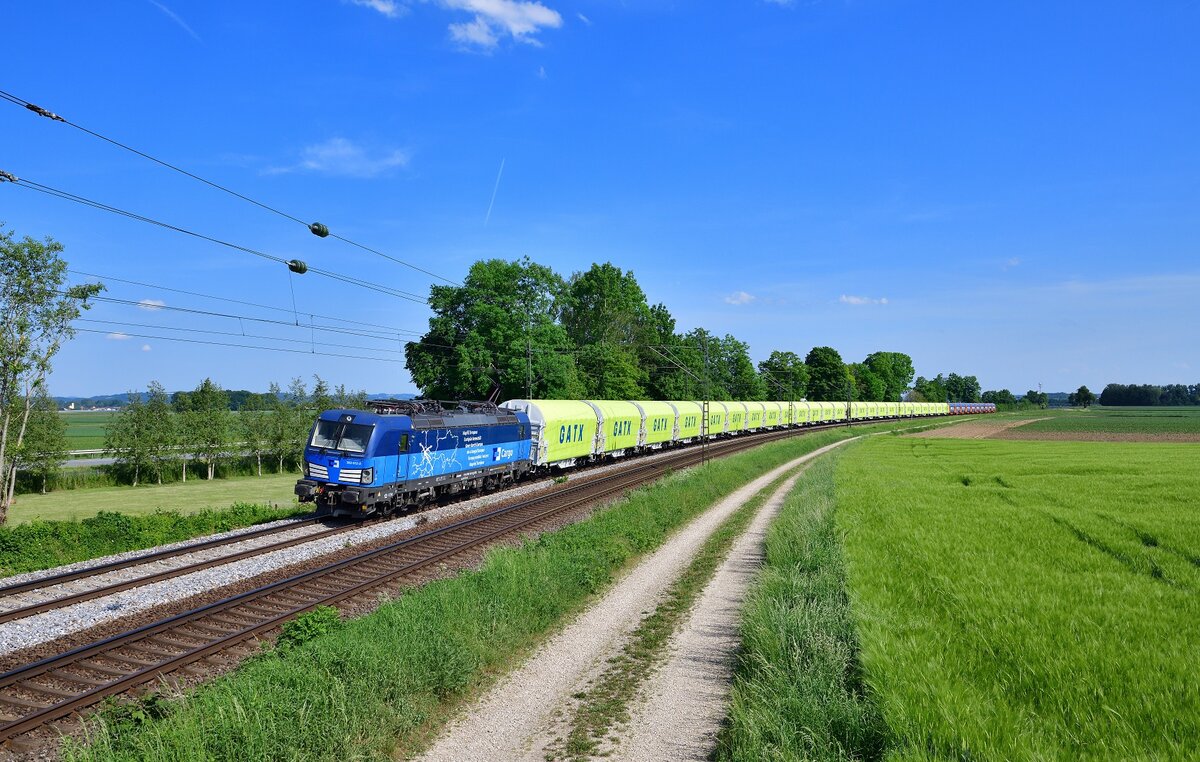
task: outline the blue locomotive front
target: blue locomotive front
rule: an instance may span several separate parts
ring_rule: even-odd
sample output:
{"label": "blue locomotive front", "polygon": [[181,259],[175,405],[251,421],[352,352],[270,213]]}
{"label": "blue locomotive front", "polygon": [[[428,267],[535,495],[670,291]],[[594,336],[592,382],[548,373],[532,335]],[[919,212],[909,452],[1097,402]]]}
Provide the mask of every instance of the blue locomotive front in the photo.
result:
{"label": "blue locomotive front", "polygon": [[377,513],[385,514],[426,503],[442,495],[480,489],[494,489],[519,477],[529,469],[529,423],[526,414],[505,410],[486,403],[459,403],[451,408],[435,402],[412,400],[382,400],[370,402],[371,412],[343,409],[322,412],[314,425],[304,451],[304,478],[297,482],[295,492],[301,502],[312,502],[332,515],[361,517]]}

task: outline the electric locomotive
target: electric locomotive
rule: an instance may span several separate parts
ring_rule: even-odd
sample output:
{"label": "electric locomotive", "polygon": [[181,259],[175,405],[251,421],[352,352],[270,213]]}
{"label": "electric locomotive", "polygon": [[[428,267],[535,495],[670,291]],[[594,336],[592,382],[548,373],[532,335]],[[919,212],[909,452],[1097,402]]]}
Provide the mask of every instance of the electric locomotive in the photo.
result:
{"label": "electric locomotive", "polygon": [[530,469],[529,419],[526,414],[500,408],[491,403],[461,402],[449,406],[429,400],[379,400],[368,403],[369,411],[338,409],[321,412],[312,429],[304,451],[304,478],[298,481],[294,490],[300,502],[315,502],[319,510],[335,516],[363,517],[374,514],[387,514],[426,503],[441,495],[480,489],[491,490],[518,478]]}

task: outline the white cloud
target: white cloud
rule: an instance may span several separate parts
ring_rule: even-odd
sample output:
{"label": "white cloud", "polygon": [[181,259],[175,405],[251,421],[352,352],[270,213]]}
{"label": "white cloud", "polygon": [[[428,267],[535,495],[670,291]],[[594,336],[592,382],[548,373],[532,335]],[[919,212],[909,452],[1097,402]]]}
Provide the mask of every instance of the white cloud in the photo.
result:
{"label": "white cloud", "polygon": [[142,352],[147,352],[151,351],[151,346],[148,344],[143,344],[141,348]]}
{"label": "white cloud", "polygon": [[539,66],[538,70],[537,75],[539,79],[546,79],[546,72],[544,66]]}
{"label": "white cloud", "polygon": [[508,34],[515,41],[538,46],[542,43],[534,36],[544,28],[560,28],[563,20],[559,13],[541,3],[527,0],[441,0],[441,4],[450,9],[474,13],[474,18],[469,22],[451,24],[449,28],[452,39],[465,45],[488,49],[496,47],[501,37]]}
{"label": "white cloud", "polygon": [[1004,263],[1003,268],[1005,270],[1015,267],[1019,266],[1022,262],[1021,258],[1015,257],[1011,257]]}
{"label": "white cloud", "polygon": [[407,7],[400,5],[393,0],[344,0],[353,5],[372,9],[389,18],[397,18],[408,13]]}
{"label": "white cloud", "polygon": [[577,18],[584,23],[589,26],[593,25],[591,21],[587,16],[580,12],[577,12]]}
{"label": "white cloud", "polygon": [[737,291],[724,298],[724,302],[733,305],[743,305],[753,302],[756,298],[755,296],[744,291]]}
{"label": "white cloud", "polygon": [[139,308],[151,311],[158,311],[165,305],[165,301],[153,299],[143,299],[138,302]]}
{"label": "white cloud", "polygon": [[268,168],[265,174],[282,174],[294,172],[311,172],[341,176],[364,178],[374,177],[396,168],[406,166],[409,160],[407,153],[398,149],[389,149],[373,152],[345,138],[332,138],[327,141],[304,148],[299,162],[291,166]]}
{"label": "white cloud", "polygon": [[123,333],[119,332],[113,332],[106,335],[106,338],[110,340],[117,340],[122,341],[127,340],[131,337]]}
{"label": "white cloud", "polygon": [[148,1],[160,10],[198,42],[203,42],[194,30],[175,13],[171,9],[160,3],[153,0]]}
{"label": "white cloud", "polygon": [[846,295],[842,294],[839,299],[841,303],[853,305],[887,305],[889,300],[885,297],[879,298],[874,298],[862,296]]}
{"label": "white cloud", "polygon": [[452,40],[467,45],[476,45],[482,48],[494,48],[498,43],[498,39],[489,24],[481,18],[477,17],[473,21],[465,23],[451,24],[449,28]]}

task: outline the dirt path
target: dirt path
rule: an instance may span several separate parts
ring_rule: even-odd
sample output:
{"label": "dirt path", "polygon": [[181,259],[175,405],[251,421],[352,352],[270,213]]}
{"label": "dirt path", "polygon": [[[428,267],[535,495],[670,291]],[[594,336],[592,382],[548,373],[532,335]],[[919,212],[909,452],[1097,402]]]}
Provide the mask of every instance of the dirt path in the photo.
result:
{"label": "dirt path", "polygon": [[779,477],[831,449],[852,440],[842,440],[772,470],[739,489],[687,525],[633,569],[602,598],[539,649],[523,666],[504,678],[448,727],[421,759],[454,762],[461,760],[543,760],[546,747],[555,740],[554,717],[570,704],[572,694],[577,693],[604,668],[606,658],[617,652],[624,638],[637,627],[644,616],[655,610],[660,598],[687,565],[712,531],[748,500]]}
{"label": "dirt path", "polygon": [[642,699],[620,741],[613,759],[652,762],[660,760],[706,760],[715,747],[717,735],[726,713],[735,655],[740,644],[739,624],[746,593],[761,567],[766,532],[800,475],[799,471],[783,483],[757,514],[706,587],[689,618],[672,639],[669,658],[649,680]]}
{"label": "dirt path", "polygon": [[1047,418],[1038,418],[1012,421],[967,420],[961,423],[950,425],[911,434],[906,436],[920,438],[938,438],[979,439],[992,438],[1005,431],[1026,425]]}

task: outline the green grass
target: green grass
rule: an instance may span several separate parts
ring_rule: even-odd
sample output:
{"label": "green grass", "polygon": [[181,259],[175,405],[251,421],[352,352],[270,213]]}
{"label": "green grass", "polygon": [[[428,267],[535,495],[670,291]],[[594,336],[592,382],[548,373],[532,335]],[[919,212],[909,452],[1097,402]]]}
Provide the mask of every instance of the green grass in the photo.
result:
{"label": "green grass", "polygon": [[235,503],[251,503],[293,508],[296,504],[293,488],[300,475],[286,473],[249,477],[235,477],[209,481],[192,478],[188,481],[159,485],[103,487],[35,494],[18,495],[9,511],[9,524],[19,524],[34,521],[72,521],[94,515],[100,511],[118,512],[131,515],[143,515],[162,510],[185,514],[227,507]]}
{"label": "green grass", "polygon": [[546,535],[522,547],[493,550],[480,570],[415,589],[366,616],[283,654],[274,652],[251,661],[233,674],[201,688],[133,726],[119,723],[100,724],[90,747],[67,750],[76,759],[387,759],[419,748],[457,705],[489,684],[610,583],[621,568],[661,544],[670,532],[763,471],[859,431],[842,430],[799,437],[720,460],[638,491],[587,520]]}
{"label": "green grass", "polygon": [[865,681],[877,698],[893,742],[888,759],[1168,759],[1190,757],[1200,736],[1200,641],[1195,634],[1200,612],[1200,449],[1196,445],[934,440],[881,437],[843,454],[837,476],[837,521],[844,533],[850,597],[860,637]]}
{"label": "green grass", "polygon": [[297,514],[298,510],[280,510],[260,505],[239,504],[220,510],[207,510],[189,515],[161,512],[138,516],[107,512],[77,521],[43,521],[0,527],[0,577],[67,564],[121,552],[151,547],[274,520]]}
{"label": "green grass", "polygon": [[1057,413],[1048,419],[1021,426],[1020,431],[1067,432],[1081,432],[1171,434],[1179,433],[1200,434],[1200,406],[1194,407],[1155,408],[1092,408],[1086,411],[1073,411],[1069,413]]}
{"label": "green grass", "polygon": [[67,424],[66,434],[69,450],[81,450],[102,449],[105,445],[105,439],[107,427],[112,418],[117,413],[109,411],[81,411],[77,412],[63,412],[59,414]]}
{"label": "green grass", "polygon": [[721,733],[716,756],[720,761],[793,759],[834,760],[879,758],[888,744],[889,735],[878,707],[862,682],[858,642],[845,585],[845,571],[840,534],[835,523],[835,468],[842,453],[834,453],[815,462],[798,482],[767,534],[764,567],[747,597],[741,626],[742,648],[736,667],[727,722]]}

